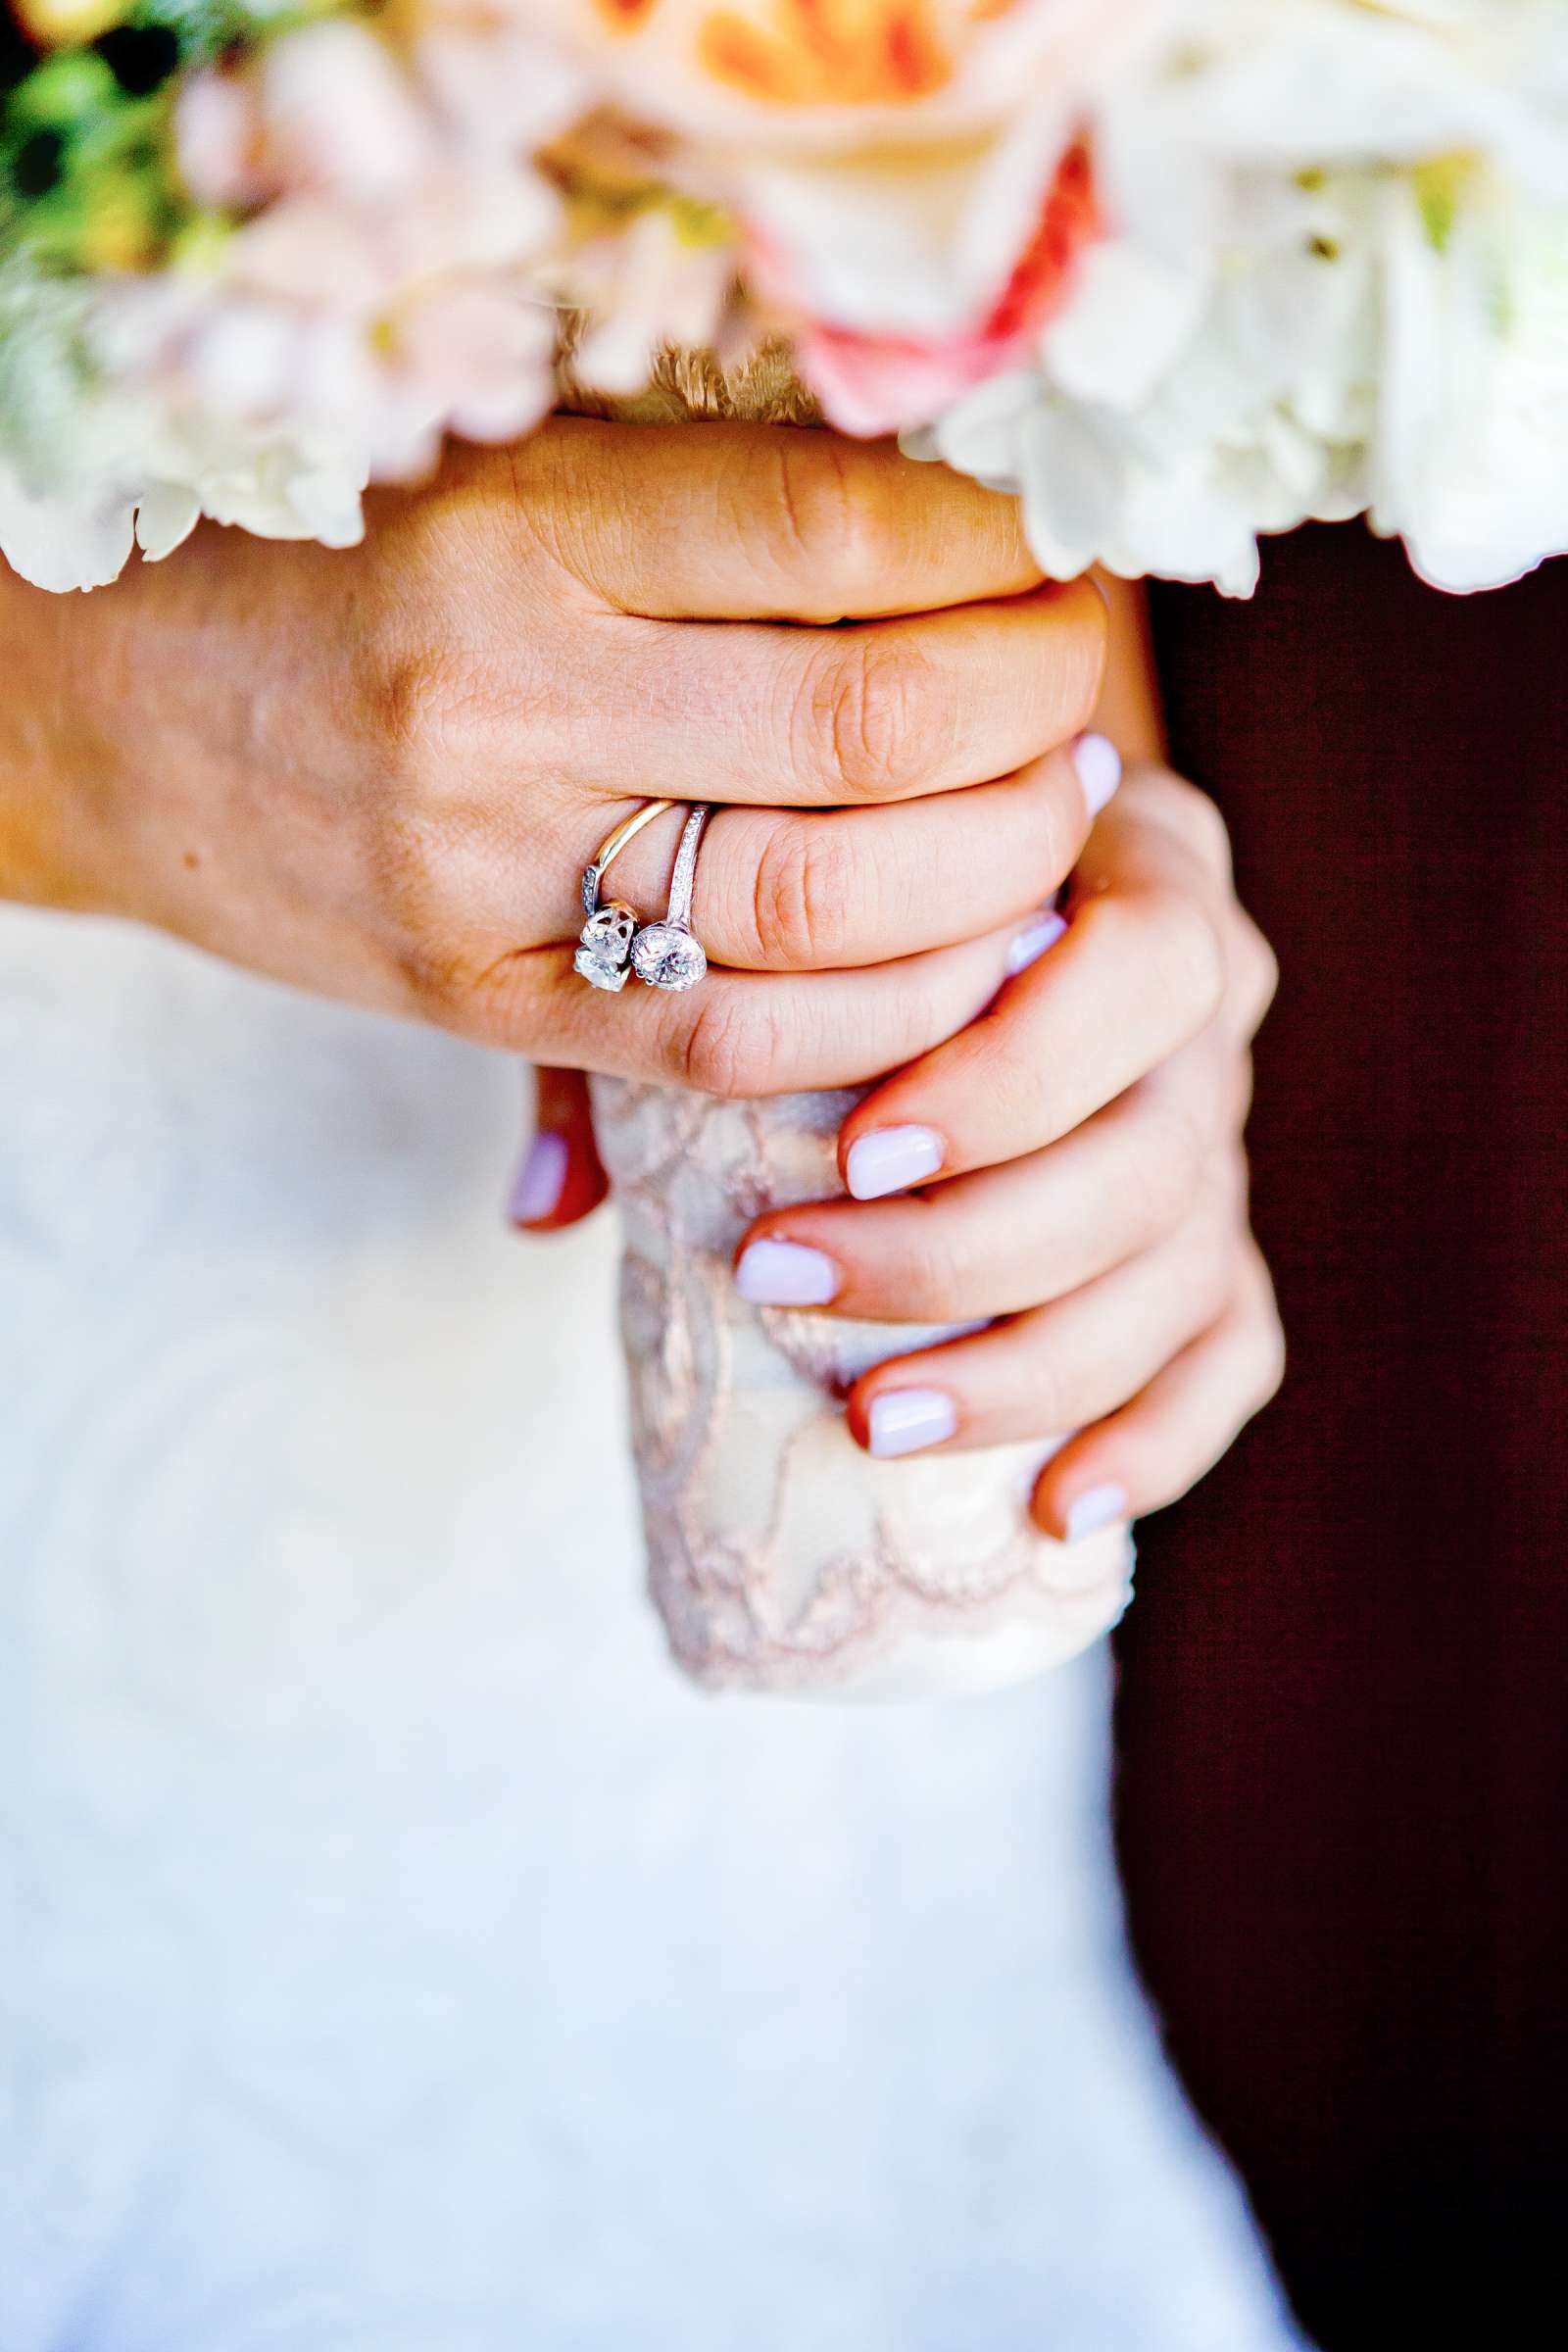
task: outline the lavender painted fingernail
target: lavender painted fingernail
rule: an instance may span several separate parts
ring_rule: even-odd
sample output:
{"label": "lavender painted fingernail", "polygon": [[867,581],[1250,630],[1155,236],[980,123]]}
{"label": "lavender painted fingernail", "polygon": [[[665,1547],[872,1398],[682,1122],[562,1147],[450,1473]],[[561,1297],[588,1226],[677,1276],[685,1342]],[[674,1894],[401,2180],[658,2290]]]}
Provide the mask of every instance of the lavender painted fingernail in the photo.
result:
{"label": "lavender painted fingernail", "polygon": [[526,1225],[536,1223],[551,1215],[559,1205],[564,1186],[569,1158],[566,1137],[558,1133],[542,1131],[534,1136],[515,1182],[509,1204],[509,1214],[514,1224]]}
{"label": "lavender painted fingernail", "polygon": [[1066,1539],[1069,1544],[1076,1543],[1114,1524],[1127,1520],[1130,1515],[1129,1497],[1121,1488],[1112,1484],[1105,1484],[1084,1491],[1069,1507],[1066,1519]]}
{"label": "lavender painted fingernail", "polygon": [[1102,734],[1088,732],[1079,736],[1071,748],[1071,756],[1085,798],[1091,818],[1097,817],[1114,795],[1122,779],[1123,763],[1115,745]]}
{"label": "lavender painted fingernail", "polygon": [[941,1444],[956,1434],[957,1414],[950,1397],[939,1392],[922,1389],[881,1392],[871,1399],[868,1416],[870,1453],[881,1458],[893,1458]]}
{"label": "lavender painted fingernail", "polygon": [[873,1132],[857,1139],[848,1155],[846,1174],[850,1192],[856,1200],[872,1200],[904,1191],[939,1172],[945,1155],[942,1141],[933,1131],[918,1125],[901,1125]]}
{"label": "lavender painted fingernail", "polygon": [[1016,976],[1042,957],[1065,933],[1067,925],[1062,915],[1054,910],[1046,910],[1032,919],[1013,939],[1006,956],[1005,969],[1008,976]]}
{"label": "lavender painted fingernail", "polygon": [[839,1289],[839,1270],[826,1254],[810,1247],[764,1237],[749,1244],[736,1266],[735,1282],[740,1297],[758,1305],[806,1306],[827,1304]]}

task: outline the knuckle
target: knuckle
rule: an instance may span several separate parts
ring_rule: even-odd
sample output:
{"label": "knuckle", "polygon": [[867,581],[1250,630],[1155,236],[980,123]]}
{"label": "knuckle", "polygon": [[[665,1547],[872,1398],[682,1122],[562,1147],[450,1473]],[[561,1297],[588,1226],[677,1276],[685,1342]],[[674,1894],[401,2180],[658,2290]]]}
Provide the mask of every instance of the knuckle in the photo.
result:
{"label": "knuckle", "polygon": [[428,921],[406,929],[393,952],[412,1011],[420,1018],[475,1043],[514,1052],[526,1049],[536,1034],[540,957],[537,950],[467,938],[457,926]]}
{"label": "knuckle", "polygon": [[699,1092],[725,1099],[748,1099],[767,1093],[773,1054],[771,1025],[763,1005],[732,989],[708,987],[699,992],[690,1021],[678,1044],[678,1073],[684,1083]]}
{"label": "knuckle", "polygon": [[532,1004],[536,955],[527,949],[508,949],[484,961],[460,951],[423,959],[423,985],[435,1018],[479,1045],[516,1051],[529,1040],[532,1025],[528,1016]]}
{"label": "knuckle", "polygon": [[1042,1433],[1067,1433],[1110,1408],[1118,1383],[1109,1371],[1102,1350],[1078,1359],[1070,1366],[1053,1356],[1040,1358],[1034,1366],[1028,1383],[1032,1424]]}
{"label": "knuckle", "polygon": [[1126,969],[1141,970],[1146,959],[1146,920],[1140,902],[1114,891],[1087,892],[1077,898],[1073,907],[1073,925],[1087,954],[1091,949],[1100,967],[1106,972]]}
{"label": "knuckle", "polygon": [[1288,1353],[1284,1330],[1276,1314],[1271,1313],[1261,1346],[1258,1375],[1253,1390],[1254,1409],[1261,1410],[1278,1395],[1284,1384],[1288,1365]]}
{"label": "knuckle", "polygon": [[1150,1105],[1140,1134],[1128,1181],[1136,1196],[1141,1231],[1151,1240],[1177,1227],[1190,1213],[1196,1201],[1205,1155],[1205,1141],[1194,1116],[1171,1102]]}
{"label": "knuckle", "polygon": [[1161,887],[1144,895],[1143,909],[1149,928],[1149,977],[1190,1037],[1207,1026],[1223,1005],[1226,977],[1223,944],[1213,919],[1198,898],[1184,889]]}
{"label": "knuckle", "polygon": [[1271,1279],[1255,1245],[1250,1245],[1244,1284],[1244,1312],[1252,1326],[1254,1361],[1250,1393],[1253,1398],[1253,1410],[1259,1410],[1277,1395],[1284,1382],[1288,1366],[1287,1341]]}
{"label": "knuckle", "polygon": [[1228,1220],[1206,1219],[1195,1249],[1192,1287],[1196,1328],[1205,1328],[1222,1317],[1236,1297],[1238,1274],[1237,1250],[1234,1228]]}
{"label": "knuckle", "polygon": [[466,989],[463,957],[428,937],[416,933],[403,942],[394,957],[415,1014],[441,1027],[464,1028]]}
{"label": "knuckle", "polygon": [[805,761],[817,776],[851,800],[879,801],[897,796],[920,768],[938,764],[952,743],[956,715],[929,662],[908,644],[873,629],[837,640],[828,656],[811,666],[797,718],[806,735]]}
{"label": "knuckle", "polygon": [[1218,807],[1205,791],[1161,763],[1138,763],[1124,788],[1124,798],[1193,859],[1207,878],[1217,879],[1227,892],[1232,886],[1232,859],[1229,828]]}
{"label": "knuckle", "polygon": [[1176,774],[1165,772],[1158,778],[1158,789],[1172,829],[1199,855],[1206,868],[1217,874],[1228,887],[1233,872],[1229,828],[1216,803],[1197,785]]}
{"label": "knuckle", "polygon": [[1027,854],[1031,891],[1043,898],[1065,884],[1084,844],[1083,795],[1075,774],[1063,759],[1043,761],[1033,773],[1029,805],[1030,826]]}
{"label": "knuckle", "polygon": [[759,958],[763,965],[799,969],[816,968],[834,962],[843,941],[843,908],[855,903],[852,855],[846,842],[821,823],[784,821],[770,835],[757,863],[754,885],[754,921]]}
{"label": "knuckle", "polygon": [[978,1236],[967,1229],[964,1221],[945,1217],[940,1200],[924,1202],[925,1213],[899,1261],[897,1287],[901,1314],[907,1318],[945,1321],[965,1313],[979,1297],[987,1280],[987,1253]]}
{"label": "knuckle", "polygon": [[374,925],[417,1006],[433,1018],[453,1001],[456,965],[449,940],[447,893],[441,829],[431,811],[391,799],[364,811],[362,853]]}
{"label": "knuckle", "polygon": [[[860,601],[860,592],[873,587],[888,564],[883,507],[849,449],[834,437],[780,428],[770,431],[762,443],[772,479],[760,501],[749,479],[744,488],[746,539],[756,538],[764,561],[798,600],[816,603],[811,618],[834,618]],[[834,582],[835,594],[822,599],[818,592],[824,579]]]}
{"label": "knuckle", "polygon": [[1252,1106],[1254,1083],[1254,1069],[1251,1054],[1244,1051],[1236,1055],[1232,1061],[1222,1112],[1222,1125],[1238,1138],[1245,1132]]}
{"label": "knuckle", "polygon": [[371,728],[378,748],[400,770],[419,781],[433,780],[448,760],[466,748],[479,699],[472,664],[441,647],[423,646],[399,653],[372,665],[368,686]]}
{"label": "knuckle", "polygon": [[1102,699],[1109,649],[1109,616],[1105,599],[1092,579],[1086,577],[1055,592],[1054,611],[1058,625],[1052,657],[1057,677],[1062,724],[1074,734],[1091,725]]}
{"label": "knuckle", "polygon": [[1209,1163],[1204,1179],[1211,1188],[1219,1212],[1229,1217],[1234,1229],[1245,1235],[1249,1233],[1250,1169],[1246,1151],[1238,1135],[1232,1139],[1228,1148],[1222,1148],[1216,1159]]}
{"label": "knuckle", "polygon": [[1278,959],[1271,946],[1255,923],[1244,910],[1237,909],[1240,932],[1239,959],[1247,1037],[1254,1036],[1266,1017],[1277,994],[1280,976]]}

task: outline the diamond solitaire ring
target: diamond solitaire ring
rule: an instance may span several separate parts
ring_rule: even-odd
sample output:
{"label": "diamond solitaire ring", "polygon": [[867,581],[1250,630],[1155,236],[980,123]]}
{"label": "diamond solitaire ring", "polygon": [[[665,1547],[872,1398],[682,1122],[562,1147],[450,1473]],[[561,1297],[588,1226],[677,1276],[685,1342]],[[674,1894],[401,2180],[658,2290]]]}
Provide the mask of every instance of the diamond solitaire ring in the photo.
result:
{"label": "diamond solitaire ring", "polygon": [[631,966],[648,985],[668,991],[685,991],[699,984],[708,972],[708,957],[689,926],[698,850],[710,808],[700,804],[691,809],[682,832],[675,861],[666,917],[638,931],[630,947]]}
{"label": "diamond solitaire ring", "polygon": [[631,968],[629,959],[637,925],[636,913],[622,901],[612,899],[601,906],[599,896],[601,879],[616,856],[657,816],[677,804],[657,798],[648,802],[614,828],[602,845],[582,875],[581,897],[586,918],[574,959],[574,970],[591,985],[609,993],[618,993],[624,986]]}

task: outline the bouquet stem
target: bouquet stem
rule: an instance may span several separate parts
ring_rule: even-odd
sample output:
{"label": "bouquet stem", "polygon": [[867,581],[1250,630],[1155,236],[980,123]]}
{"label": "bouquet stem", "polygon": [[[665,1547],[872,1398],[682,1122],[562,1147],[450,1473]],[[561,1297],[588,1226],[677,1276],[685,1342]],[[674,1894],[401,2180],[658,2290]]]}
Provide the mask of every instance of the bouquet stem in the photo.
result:
{"label": "bouquet stem", "polygon": [[1127,1530],[1114,1528],[1068,1547],[1040,1535],[1026,1515],[1031,1488],[1051,1446],[1033,1444],[878,1463],[850,1439],[840,1400],[847,1385],[876,1362],[943,1338],[943,1331],[748,1306],[735,1290],[731,1256],[746,1226],[761,1211],[839,1193],[833,1139],[856,1096],[831,1092],[742,1102],[601,1078],[593,1082],[596,1135],[623,1220],[622,1324],[653,1595],[681,1667],[706,1686],[904,1698],[993,1687],[1054,1667],[1107,1630],[1127,1602],[1132,1553]]}
{"label": "bouquet stem", "polygon": [[[1027,1516],[1031,1488],[1052,1446],[1033,1444],[878,1463],[851,1440],[840,1400],[849,1384],[875,1363],[949,1336],[930,1327],[893,1326],[748,1305],[734,1289],[732,1255],[747,1225],[764,1211],[840,1193],[833,1143],[855,1093],[808,1094],[743,1103],[599,1077],[593,1083],[596,1136],[623,1221],[622,1324],[653,1595],[681,1667],[705,1686],[900,1698],[985,1689],[1036,1674],[1075,1654],[1113,1624],[1129,1598],[1132,1546],[1127,1529],[1112,1528],[1068,1548],[1041,1535]],[[635,402],[604,400],[564,372],[564,404],[577,413],[661,420],[724,416],[806,425],[818,420],[781,347],[765,346],[732,368],[706,353],[667,352]]]}

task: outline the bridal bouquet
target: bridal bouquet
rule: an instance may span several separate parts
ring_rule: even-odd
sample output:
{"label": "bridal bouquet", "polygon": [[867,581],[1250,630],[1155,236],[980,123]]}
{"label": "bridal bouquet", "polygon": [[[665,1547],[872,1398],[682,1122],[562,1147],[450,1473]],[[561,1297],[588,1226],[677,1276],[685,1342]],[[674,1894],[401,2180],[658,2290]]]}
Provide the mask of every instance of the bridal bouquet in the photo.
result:
{"label": "bridal bouquet", "polygon": [[[355,542],[366,484],[429,470],[447,434],[504,442],[529,430],[564,399],[634,416],[645,405],[820,419],[850,434],[884,435],[1017,495],[1042,568],[1061,578],[1101,566],[1251,591],[1260,534],[1363,513],[1445,588],[1500,584],[1568,545],[1568,0],[0,0],[0,550],[18,572],[51,590],[107,584],[131,555],[167,556],[205,514],[270,536]],[[1116,1529],[1067,1553],[1023,1525],[1038,1448],[881,1466],[856,1453],[828,1400],[836,1385],[916,1336],[741,1307],[727,1276],[730,1245],[760,1207],[831,1191],[840,1099],[740,1105],[601,1084],[598,1131],[628,1225],[624,1310],[654,1585],[679,1656],[705,1680],[812,1687],[849,1674],[886,1689],[961,1687],[1026,1671],[1082,1646],[1123,1603],[1129,1545]]]}
{"label": "bridal bouquet", "polygon": [[1258,533],[1366,510],[1444,587],[1499,583],[1568,543],[1568,5],[1558,0],[8,0],[0,22],[0,546],[17,570],[53,589],[110,581],[132,548],[165,556],[204,514],[270,535],[354,540],[366,481],[428,468],[444,435],[514,438],[555,405],[559,315],[584,318],[576,380],[630,395],[666,346],[708,348],[727,363],[777,337],[829,423],[854,434],[906,433],[908,447],[1019,493],[1041,564],[1252,586]]}

